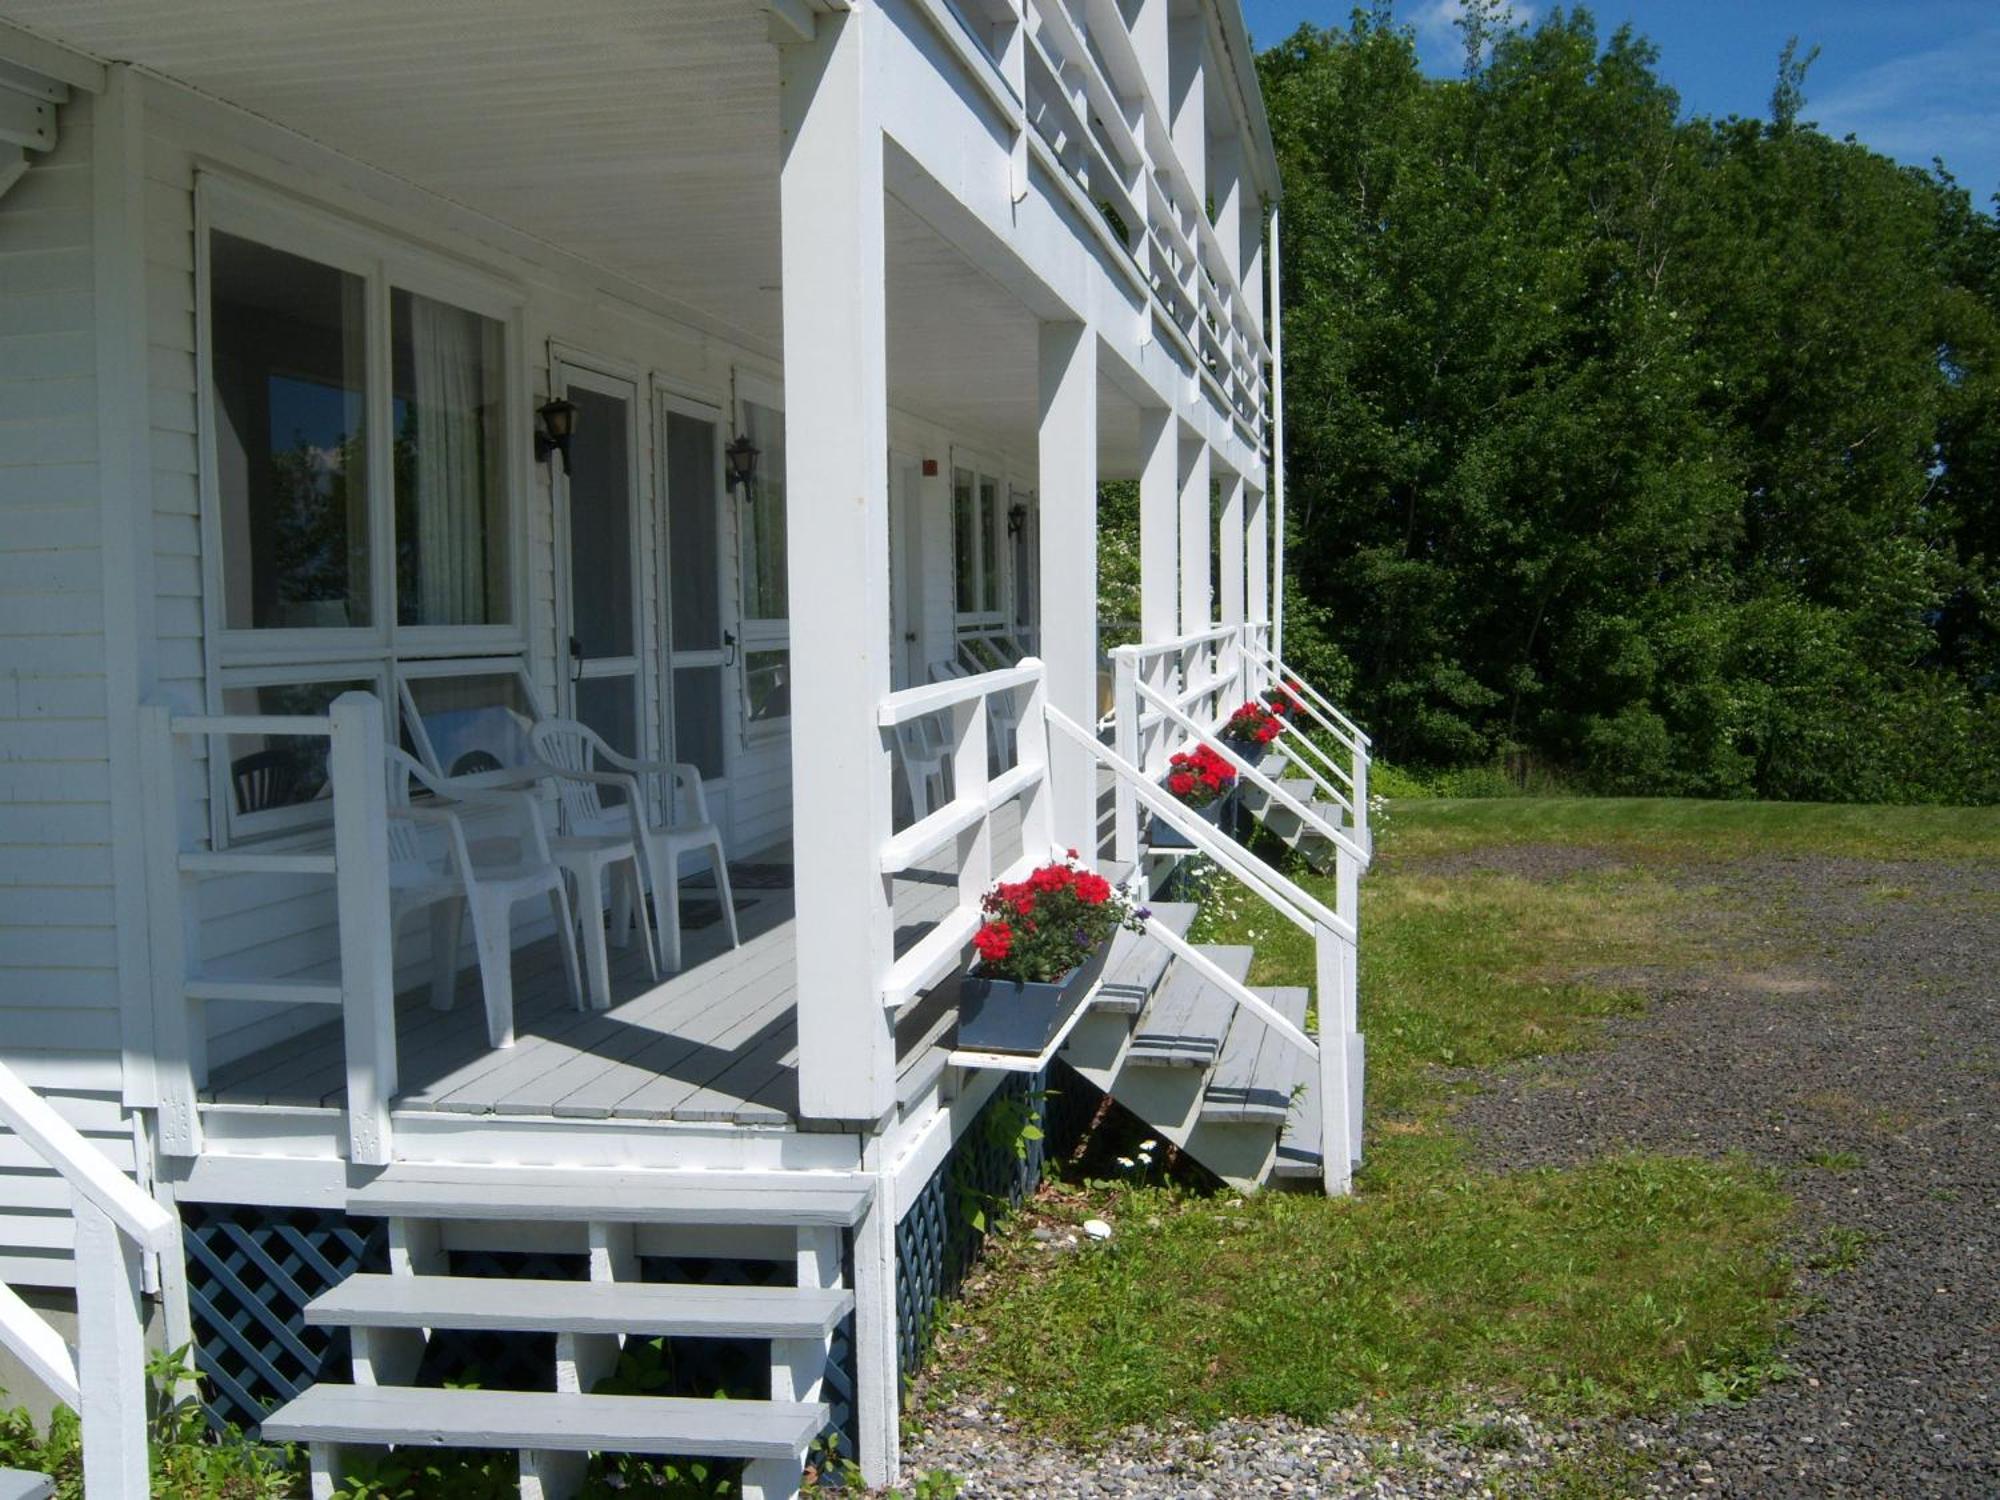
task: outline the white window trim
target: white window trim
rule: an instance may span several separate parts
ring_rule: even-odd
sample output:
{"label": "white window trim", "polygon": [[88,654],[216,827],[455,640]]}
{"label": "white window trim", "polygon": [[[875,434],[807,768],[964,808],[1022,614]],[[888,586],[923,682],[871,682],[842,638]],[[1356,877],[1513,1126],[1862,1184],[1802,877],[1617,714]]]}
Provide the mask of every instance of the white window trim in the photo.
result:
{"label": "white window trim", "polygon": [[[791,716],[752,721],[749,712],[748,661],[752,654],[783,650],[789,659],[791,644],[791,622],[789,617],[778,619],[749,616],[744,610],[743,573],[743,528],[740,515],[732,512],[731,519],[736,576],[733,592],[736,602],[736,670],[742,743],[746,748],[790,735]],[[735,372],[732,405],[735,427],[728,440],[748,430],[744,407],[750,402],[786,415],[783,384],[751,371],[739,369]],[[733,487],[726,491],[733,505],[744,503]]]}
{"label": "white window trim", "polygon": [[[657,370],[650,374],[656,525],[654,560],[659,617],[658,629],[661,687],[656,729],[664,758],[678,759],[678,705],[673,702],[674,672],[683,665],[692,671],[711,666],[723,672],[725,684],[738,672],[742,653],[740,621],[733,605],[741,582],[732,490],[724,484],[724,447],[732,438],[729,403],[691,393]],[[714,425],[716,435],[711,494],[717,510],[716,573],[720,641],[714,649],[679,650],[673,637],[673,617],[671,496],[666,483],[667,442],[665,416],[670,413]],[[725,723],[718,727],[725,755],[722,786],[732,781],[729,746],[743,743],[746,709],[742,696],[724,691],[720,694]],[[682,656],[715,660],[677,661]],[[719,784],[711,779],[708,786],[713,794]]]}
{"label": "white window trim", "polygon": [[[1012,568],[1005,528],[1005,515],[1012,484],[1008,466],[989,452],[954,444],[948,449],[948,492],[951,508],[952,603],[956,636],[984,634],[1007,629],[1011,620]],[[984,600],[982,609],[961,611],[956,589],[959,575],[956,477],[961,468],[973,476],[973,500],[975,511],[975,548],[972,575],[983,589],[985,549],[997,548],[997,564],[994,573],[999,598]],[[976,524],[980,481],[991,481],[995,488],[995,510],[991,536]]]}
{"label": "white window trim", "polygon": [[[538,723],[549,717],[522,656],[503,656],[490,658],[436,659],[398,663],[393,672],[396,702],[422,763],[439,775],[447,774],[441,765],[410,686],[413,681],[512,675],[516,678],[531,716]],[[484,773],[489,780],[511,781],[517,778],[511,772]],[[459,779],[464,783],[478,783],[479,774]]]}
{"label": "white window trim", "polygon": [[[322,835],[331,822],[331,801],[318,801],[248,814],[238,812],[227,736],[209,741],[208,772],[211,841],[216,849],[247,841],[279,840],[289,835]],[[270,686],[293,686],[319,682],[355,681],[369,684],[385,708],[385,722],[393,726],[393,716],[388,714],[390,671],[385,659],[364,657],[302,665],[263,663],[221,668],[215,694],[214,712],[223,713],[226,692]]]}

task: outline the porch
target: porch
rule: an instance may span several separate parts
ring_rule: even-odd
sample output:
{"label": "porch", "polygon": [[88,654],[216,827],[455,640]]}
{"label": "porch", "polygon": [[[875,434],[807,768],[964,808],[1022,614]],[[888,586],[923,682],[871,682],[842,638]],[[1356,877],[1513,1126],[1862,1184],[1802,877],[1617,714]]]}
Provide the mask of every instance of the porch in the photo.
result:
{"label": "porch", "polygon": [[[732,867],[742,945],[731,948],[711,882],[682,884],[683,970],[656,981],[637,942],[612,949],[610,1008],[579,1011],[571,1000],[557,939],[544,935],[513,951],[516,1045],[496,1050],[487,1041],[476,965],[462,969],[451,1009],[433,1009],[425,983],[396,994],[395,1041],[399,1086],[390,1101],[391,1117],[425,1115],[747,1126],[773,1132],[798,1130],[797,948],[789,856],[780,847]],[[210,1137],[225,1155],[230,1149],[224,1118],[279,1114],[296,1123],[324,1122],[323,1154],[338,1157],[349,1072],[342,1024],[331,1021],[215,1068],[198,1096]],[[938,1006],[916,1003],[898,1020],[899,1104],[906,1107],[942,1074],[952,1015]],[[956,871],[915,868],[896,879],[895,901],[898,953],[920,942],[958,902]],[[1018,851],[1019,817],[1010,811],[995,823],[999,845]]]}

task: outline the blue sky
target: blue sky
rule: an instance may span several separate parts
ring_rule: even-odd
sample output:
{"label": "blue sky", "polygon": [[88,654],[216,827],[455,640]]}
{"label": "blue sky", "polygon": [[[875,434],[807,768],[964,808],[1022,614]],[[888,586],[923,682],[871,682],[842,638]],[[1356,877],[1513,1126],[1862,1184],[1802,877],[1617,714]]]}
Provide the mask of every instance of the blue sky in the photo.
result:
{"label": "blue sky", "polygon": [[[1626,21],[1659,45],[1661,71],[1691,113],[1766,116],[1780,50],[1790,34],[1823,49],[1807,80],[1805,116],[1836,137],[1851,133],[1883,153],[1923,166],[1939,155],[1983,207],[2000,187],[2000,0],[1601,0],[1589,6],[1605,35]],[[1462,48],[1451,22],[1459,0],[1396,0],[1397,18],[1415,27],[1423,60],[1431,72],[1455,75],[1462,67]],[[1304,20],[1321,25],[1345,20],[1353,0],[1243,0],[1254,42],[1262,48],[1280,40]],[[1514,0],[1515,15],[1531,20],[1550,10],[1550,0]]]}

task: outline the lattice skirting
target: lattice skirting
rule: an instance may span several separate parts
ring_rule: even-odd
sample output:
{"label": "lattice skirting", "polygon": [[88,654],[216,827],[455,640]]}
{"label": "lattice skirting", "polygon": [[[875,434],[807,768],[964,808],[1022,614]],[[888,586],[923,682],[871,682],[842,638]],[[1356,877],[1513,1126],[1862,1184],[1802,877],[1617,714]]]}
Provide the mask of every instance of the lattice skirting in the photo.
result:
{"label": "lattice skirting", "polygon": [[[953,1147],[945,1161],[905,1211],[897,1227],[897,1328],[900,1372],[906,1379],[922,1369],[941,1304],[957,1293],[980,1252],[984,1237],[971,1223],[971,1209],[999,1201],[1015,1206],[1039,1184],[1047,1155],[1065,1156],[1093,1119],[1102,1093],[1059,1061],[1043,1074],[1011,1076]],[[1029,1143],[1025,1159],[1016,1155],[1004,1132],[995,1132],[996,1115],[1014,1110],[1025,1098],[1044,1137]]]}

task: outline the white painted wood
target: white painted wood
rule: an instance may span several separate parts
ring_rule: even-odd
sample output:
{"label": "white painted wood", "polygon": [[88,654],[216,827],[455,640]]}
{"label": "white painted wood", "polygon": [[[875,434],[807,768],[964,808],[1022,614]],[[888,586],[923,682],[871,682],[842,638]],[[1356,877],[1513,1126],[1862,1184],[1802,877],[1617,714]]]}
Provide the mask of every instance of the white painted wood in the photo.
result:
{"label": "white painted wood", "polygon": [[[107,1212],[91,1194],[79,1187],[76,1203],[78,1278],[78,1369],[82,1398],[85,1488],[90,1499],[143,1495],[149,1492],[144,1327],[139,1246],[126,1233],[131,1216]],[[165,1235],[149,1236],[149,1242],[162,1249],[178,1229],[151,1200],[142,1200],[158,1220],[166,1220]],[[122,1177],[116,1179],[125,1192],[137,1194]]]}
{"label": "white painted wood", "polygon": [[[1121,758],[1136,766],[1143,765],[1139,708],[1139,661],[1136,653],[1120,647],[1111,653],[1113,676],[1113,723],[1114,747]],[[1137,863],[1139,856],[1137,799],[1131,785],[1121,777],[1114,781],[1114,854],[1118,860]]]}
{"label": "white painted wood", "polygon": [[81,1409],[81,1392],[76,1361],[70,1346],[36,1309],[23,1300],[6,1280],[0,1278],[0,1341],[56,1398],[73,1409]]}
{"label": "white painted wood", "polygon": [[[1274,603],[1271,591],[1271,572],[1270,501],[1264,491],[1251,489],[1247,498],[1247,518],[1244,544],[1248,617],[1252,624],[1267,627],[1273,616]],[[1256,664],[1258,655],[1253,648],[1251,661]],[[1258,688],[1269,684],[1260,677]],[[1266,632],[1261,632],[1252,641],[1261,640]]]}
{"label": "white painted wood", "polygon": [[[1246,483],[1241,473],[1232,472],[1222,476],[1222,501],[1219,537],[1219,618],[1223,625],[1240,628],[1248,618],[1246,607]],[[1230,648],[1236,671],[1241,669],[1241,650],[1233,641]]]}
{"label": "white painted wood", "polygon": [[1197,444],[1183,455],[1179,500],[1180,566],[1180,632],[1183,637],[1208,630],[1214,622],[1211,595],[1211,529],[1212,525],[1210,452],[1205,444]]}
{"label": "white painted wood", "polygon": [[[1039,548],[1042,601],[1041,637],[1048,704],[1079,722],[1095,722],[1097,657],[1097,345],[1095,332],[1084,325],[1044,322],[1039,329],[1040,421],[1038,439],[1040,511]],[[1057,845],[1095,850],[1095,774],[1087,759],[1071,746],[1049,746],[1051,831]]]}
{"label": "white painted wood", "polygon": [[167,1155],[192,1158],[202,1147],[196,1100],[200,1054],[195,1035],[201,1011],[186,993],[188,906],[180,872],[179,792],[174,767],[176,747],[167,706],[150,702],[140,709],[143,790],[142,821],[147,850],[147,915],[160,1148]]}
{"label": "white painted wood", "polygon": [[120,1172],[48,1103],[26,1086],[10,1068],[0,1062],[0,1122],[31,1147],[49,1165],[61,1174],[83,1201],[110,1218],[114,1226],[150,1251],[161,1252],[177,1247],[179,1230],[171,1216]]}
{"label": "white painted wood", "polygon": [[1282,329],[1282,275],[1280,229],[1281,209],[1273,206],[1269,227],[1269,332],[1271,352],[1271,444],[1272,564],[1271,651],[1278,659],[1284,655],[1284,596],[1286,529],[1285,485],[1286,465],[1283,382]]}
{"label": "white painted wood", "polygon": [[334,786],[337,901],[339,910],[350,1159],[358,1164],[381,1165],[392,1159],[389,1105],[397,1090],[394,978],[392,973],[387,792],[383,755],[385,740],[381,703],[370,694],[346,693],[333,702],[329,772]]}
{"label": "white painted wood", "polygon": [[[833,1280],[792,1287],[736,1287],[700,1284],[644,1283],[625,1275],[588,1282],[434,1275],[355,1274],[308,1304],[304,1320],[315,1326],[410,1329],[448,1328],[462,1330],[782,1339],[825,1337],[853,1307],[853,1295],[839,1287],[838,1229],[822,1226],[799,1231],[801,1239],[833,1237]],[[624,1269],[636,1270],[636,1256]],[[804,1393],[792,1399],[816,1399]]]}
{"label": "white painted wood", "polygon": [[832,1172],[636,1171],[540,1167],[453,1167],[402,1163],[348,1194],[347,1204],[352,1213],[406,1217],[589,1221],[740,1226],[772,1224],[852,1226],[865,1210],[873,1185],[864,1174]]}
{"label": "white painted wood", "polygon": [[0,1500],[48,1500],[54,1493],[54,1481],[50,1476],[11,1469],[0,1469]]}
{"label": "white painted wood", "polygon": [[1350,1033],[1347,1021],[1354,974],[1352,946],[1344,936],[1326,927],[1315,934],[1315,988],[1319,1012],[1319,1075],[1318,1106],[1324,1190],[1331,1197],[1351,1192],[1350,1090],[1351,1077],[1347,1043]]}
{"label": "white painted wood", "polygon": [[900,1375],[896,1321],[896,1225],[900,1212],[895,1173],[887,1169],[877,1171],[870,1207],[852,1231],[852,1260],[856,1306],[855,1330],[857,1459],[866,1483],[876,1488],[894,1483],[900,1463]]}
{"label": "white painted wood", "polygon": [[1178,558],[1180,425],[1171,412],[1163,408],[1143,408],[1140,413],[1140,617],[1141,641],[1150,642],[1164,640],[1178,634]]}
{"label": "white painted wood", "polygon": [[643,1396],[578,1395],[562,1393],[321,1385],[310,1389],[265,1419],[264,1436],[286,1442],[397,1444],[646,1453],[799,1460],[826,1421],[824,1405]]}
{"label": "white painted wood", "polygon": [[812,622],[791,639],[793,734],[813,752],[793,758],[792,784],[801,824],[796,838],[800,1110],[808,1118],[874,1119],[895,1106],[896,1058],[893,1022],[878,1001],[892,958],[891,893],[874,860],[891,824],[892,757],[878,726],[877,708],[890,686],[887,468],[888,445],[885,260],[881,137],[867,85],[864,28],[883,25],[872,13],[852,12],[821,22],[812,41],[780,48],[782,303],[787,392],[787,506],[789,599],[794,619]]}

